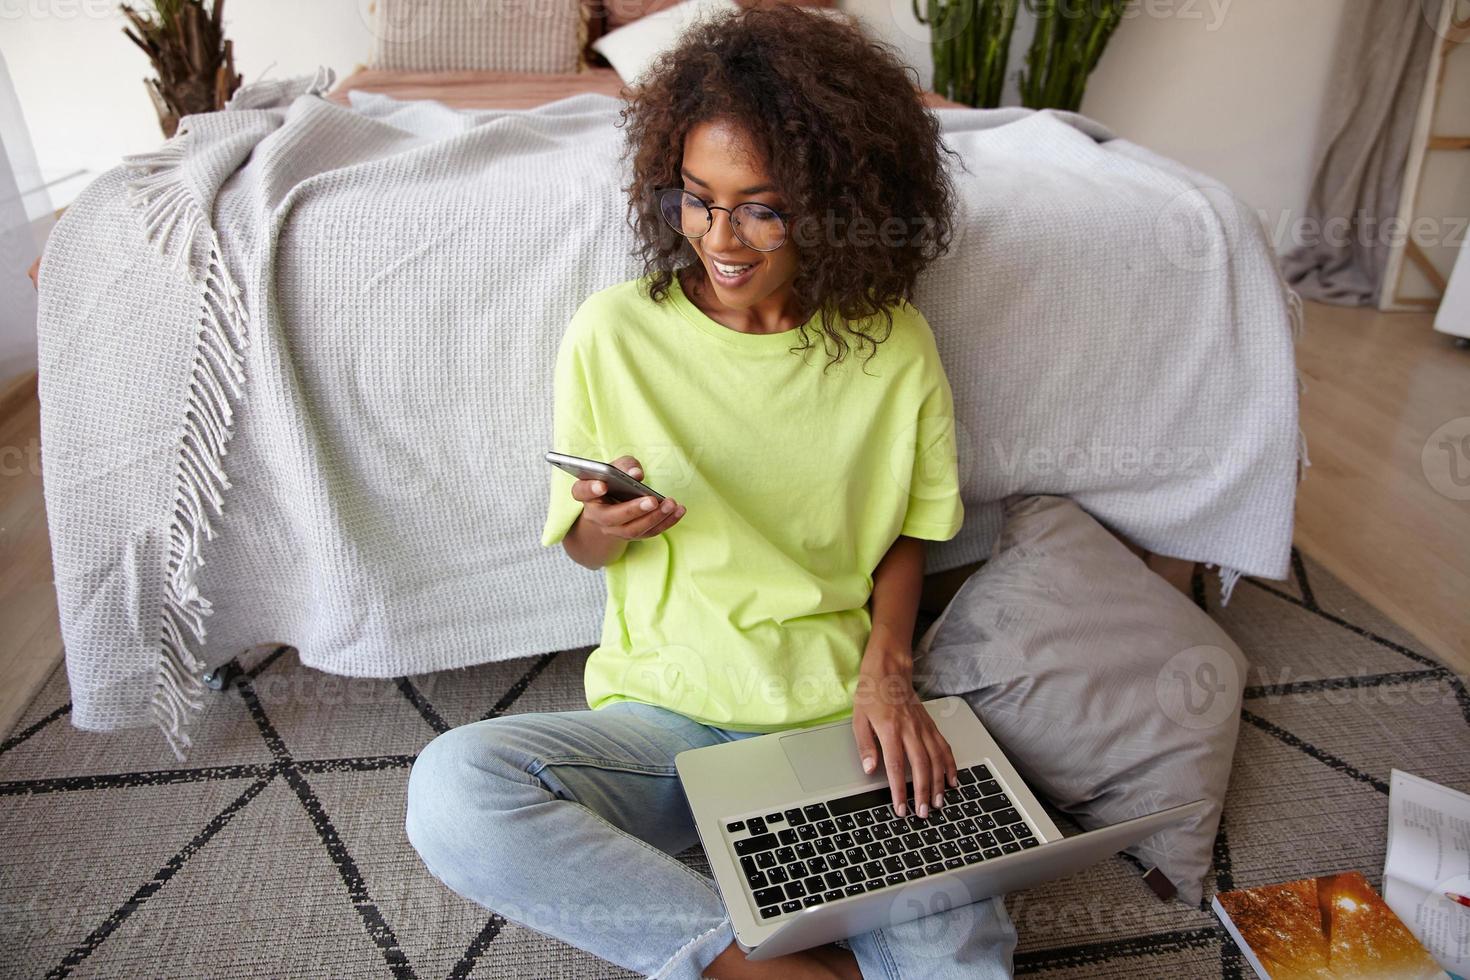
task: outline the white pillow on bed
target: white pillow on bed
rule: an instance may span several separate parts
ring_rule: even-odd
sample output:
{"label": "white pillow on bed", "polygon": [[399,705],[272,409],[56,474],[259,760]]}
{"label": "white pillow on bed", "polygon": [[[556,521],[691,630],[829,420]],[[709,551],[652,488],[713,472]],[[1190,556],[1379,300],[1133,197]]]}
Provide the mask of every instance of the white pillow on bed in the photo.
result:
{"label": "white pillow on bed", "polygon": [[607,60],[626,84],[635,84],[638,78],[660,54],[674,47],[684,32],[698,20],[742,9],[735,0],[687,0],[675,6],[642,17],[625,26],[613,30],[593,43],[592,48]]}

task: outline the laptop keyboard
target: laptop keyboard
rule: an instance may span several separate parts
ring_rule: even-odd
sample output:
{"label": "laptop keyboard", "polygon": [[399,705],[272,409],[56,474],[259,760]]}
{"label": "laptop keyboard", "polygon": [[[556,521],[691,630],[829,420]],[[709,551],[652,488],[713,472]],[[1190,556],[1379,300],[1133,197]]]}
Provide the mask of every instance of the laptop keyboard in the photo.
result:
{"label": "laptop keyboard", "polygon": [[906,817],[897,817],[891,806],[891,790],[885,787],[726,823],[726,830],[752,900],[763,920],[1013,853],[1041,843],[986,765],[958,769],[959,787],[945,790],[945,803],[922,820],[915,815],[910,781]]}

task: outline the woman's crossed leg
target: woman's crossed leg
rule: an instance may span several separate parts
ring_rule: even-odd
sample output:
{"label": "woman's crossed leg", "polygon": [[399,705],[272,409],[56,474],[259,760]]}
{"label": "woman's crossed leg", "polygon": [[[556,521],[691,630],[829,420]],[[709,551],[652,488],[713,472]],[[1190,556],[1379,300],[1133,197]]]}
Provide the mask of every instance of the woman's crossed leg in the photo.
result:
{"label": "woman's crossed leg", "polygon": [[672,856],[698,841],[673,761],[677,752],[746,736],[704,725],[664,708],[624,701],[599,710],[520,714],[466,725],[441,735],[420,753],[410,776],[406,830],[429,870],[455,892],[507,918],[646,976],[690,980],[705,975],[723,978],[857,976],[903,980],[1008,976],[1015,933],[999,899],[961,907],[852,938],[852,953],[832,946],[770,961],[748,962],[734,944],[731,924],[714,883]]}

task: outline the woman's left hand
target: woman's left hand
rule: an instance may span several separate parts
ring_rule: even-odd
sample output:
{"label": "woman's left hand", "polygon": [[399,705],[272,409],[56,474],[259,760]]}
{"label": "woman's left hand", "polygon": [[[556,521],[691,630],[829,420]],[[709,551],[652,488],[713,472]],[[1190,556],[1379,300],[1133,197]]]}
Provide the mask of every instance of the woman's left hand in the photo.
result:
{"label": "woman's left hand", "polygon": [[929,808],[941,806],[945,788],[958,786],[957,769],[952,750],[917,696],[912,683],[912,654],[907,651],[884,651],[870,648],[864,655],[854,700],[853,725],[855,738],[865,773],[873,773],[881,762],[886,769],[895,811],[900,817],[906,813],[906,765],[912,772],[915,806],[921,819],[928,816]]}

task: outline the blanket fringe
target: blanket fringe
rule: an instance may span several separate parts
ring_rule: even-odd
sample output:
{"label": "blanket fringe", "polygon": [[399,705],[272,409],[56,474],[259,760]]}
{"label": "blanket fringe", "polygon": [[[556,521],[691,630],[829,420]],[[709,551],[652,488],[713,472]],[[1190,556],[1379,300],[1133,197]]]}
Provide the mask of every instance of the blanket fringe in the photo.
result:
{"label": "blanket fringe", "polygon": [[1299,341],[1303,335],[1305,314],[1303,300],[1296,290],[1286,284],[1286,288],[1289,320],[1293,341]]}
{"label": "blanket fringe", "polygon": [[203,542],[215,538],[212,518],[222,515],[224,491],[231,488],[222,463],[233,428],[235,406],[243,395],[244,353],[248,339],[248,319],[240,291],[222,258],[218,238],[181,172],[190,133],[183,130],[158,150],[125,158],[125,162],[141,171],[127,181],[128,202],[138,210],[148,240],[198,287],[199,309],[193,364],[177,441],[172,520],[167,537],[167,572],[161,616],[157,681],[149,712],[180,761],[192,743],[185,729],[191,714],[202,709],[204,662],[192,651],[190,640],[202,646],[206,635],[204,620],[213,610],[197,588]]}
{"label": "blanket fringe", "polygon": [[1220,601],[1222,607],[1228,605],[1236,585],[1240,581],[1242,572],[1238,569],[1223,566],[1218,569],[1221,585],[1221,596]]}
{"label": "blanket fringe", "polygon": [[1242,577],[1242,572],[1238,569],[1225,566],[1218,566],[1212,563],[1205,563],[1204,568],[1218,573],[1221,587],[1220,603],[1222,607],[1227,606],[1233,594],[1234,589]]}
{"label": "blanket fringe", "polygon": [[[1299,342],[1304,333],[1305,317],[1304,303],[1299,293],[1283,280],[1282,285],[1286,295],[1290,328],[1294,344]],[[1305,470],[1312,465],[1308,453],[1307,441],[1304,429],[1298,426],[1297,453],[1297,480],[1298,484],[1305,476]],[[1303,373],[1298,369],[1296,373],[1296,383],[1298,399],[1304,394],[1307,388]]]}

